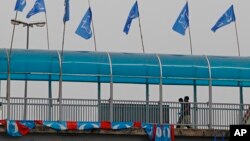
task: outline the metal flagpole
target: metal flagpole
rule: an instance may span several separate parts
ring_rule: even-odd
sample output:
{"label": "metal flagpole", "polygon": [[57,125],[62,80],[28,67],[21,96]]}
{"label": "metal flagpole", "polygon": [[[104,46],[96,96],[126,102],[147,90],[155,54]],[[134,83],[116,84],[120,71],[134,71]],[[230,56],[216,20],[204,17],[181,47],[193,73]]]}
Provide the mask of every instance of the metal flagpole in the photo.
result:
{"label": "metal flagpole", "polygon": [[[191,56],[193,54],[192,47],[191,33],[190,24],[189,20],[190,18],[189,17],[190,15],[188,10],[188,21],[189,25],[188,29],[189,33],[189,38],[190,46]],[[188,0],[186,1],[188,4]]]}
{"label": "metal flagpole", "polygon": [[45,11],[45,18],[46,22],[47,36],[47,40],[48,50],[50,50],[49,43],[49,34],[48,29],[49,31],[48,26],[48,24],[47,15]]}
{"label": "metal flagpole", "polygon": [[[64,54],[64,45],[66,45],[64,43],[65,42],[66,23],[67,21],[64,21],[64,27],[63,28],[62,52],[61,52],[61,56],[63,57],[63,54]],[[65,14],[66,14],[66,3],[65,3]],[[64,16],[66,16],[64,15]],[[66,2],[66,1],[65,1]]]}
{"label": "metal flagpole", "polygon": [[[95,51],[97,51],[96,39],[94,26],[93,15],[92,18],[92,23],[91,24],[93,32],[93,37],[94,41]],[[90,0],[88,0],[88,3],[90,10],[91,8]]]}
{"label": "metal flagpole", "polygon": [[[145,48],[144,48],[143,34],[142,35],[141,20],[140,20],[140,12],[138,17],[138,20],[139,20],[139,28],[140,28],[141,42],[142,43],[142,49],[144,54],[145,53]],[[139,6],[138,6],[138,11],[139,11]],[[136,0],[137,2],[138,3],[138,1]],[[139,5],[139,4],[138,4]]]}
{"label": "metal flagpole", "polygon": [[237,28],[236,19],[235,21],[235,28],[237,41],[238,50],[238,54],[240,57],[240,50],[239,41]]}
{"label": "metal flagpole", "polygon": [[63,35],[62,46],[62,50],[61,55],[63,58],[64,49],[64,45],[65,37],[66,23],[64,22]]}
{"label": "metal flagpole", "polygon": [[189,37],[190,47],[191,55],[193,55],[192,48],[192,42],[191,37],[190,26],[190,24],[188,29],[189,31]]}
{"label": "metal flagpole", "polygon": [[[15,30],[16,25],[14,23],[13,28],[13,29],[11,41],[10,52],[10,57],[11,55],[13,46],[13,42],[14,38]],[[16,11],[15,20],[17,20],[18,12],[19,11]]]}

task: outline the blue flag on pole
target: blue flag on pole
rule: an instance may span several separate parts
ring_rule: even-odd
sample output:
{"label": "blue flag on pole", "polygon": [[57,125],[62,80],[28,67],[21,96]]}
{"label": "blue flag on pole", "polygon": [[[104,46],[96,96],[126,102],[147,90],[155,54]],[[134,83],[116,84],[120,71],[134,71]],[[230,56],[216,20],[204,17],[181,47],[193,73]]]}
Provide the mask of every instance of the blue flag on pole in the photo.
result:
{"label": "blue flag on pole", "polygon": [[17,0],[16,3],[15,7],[15,11],[17,11],[22,12],[26,5],[26,0]]}
{"label": "blue flag on pole", "polygon": [[75,33],[80,36],[86,39],[88,39],[92,37],[91,25],[92,17],[92,13],[90,7],[85,14],[78,27]]}
{"label": "blue flag on pole", "polygon": [[44,0],[36,0],[36,1],[33,7],[29,12],[26,17],[27,18],[29,18],[34,15],[41,12],[46,12],[46,10]]}
{"label": "blue flag on pole", "polygon": [[136,1],[132,8],[133,9],[131,9],[129,14],[125,25],[123,31],[124,32],[127,34],[128,34],[133,18],[134,19],[140,16],[139,15],[139,14],[137,1]]}
{"label": "blue flag on pole", "polygon": [[181,12],[172,28],[173,30],[183,35],[185,35],[185,32],[186,30],[189,26],[189,16],[188,3],[186,3]]}
{"label": "blue flag on pole", "polygon": [[69,6],[69,0],[65,0],[65,13],[63,19],[64,24],[65,22],[69,21],[70,17]]}
{"label": "blue flag on pole", "polygon": [[230,23],[235,21],[236,19],[235,17],[233,5],[219,18],[219,19],[216,23],[212,28],[211,30],[214,32],[216,32],[216,30],[226,25],[230,24]]}

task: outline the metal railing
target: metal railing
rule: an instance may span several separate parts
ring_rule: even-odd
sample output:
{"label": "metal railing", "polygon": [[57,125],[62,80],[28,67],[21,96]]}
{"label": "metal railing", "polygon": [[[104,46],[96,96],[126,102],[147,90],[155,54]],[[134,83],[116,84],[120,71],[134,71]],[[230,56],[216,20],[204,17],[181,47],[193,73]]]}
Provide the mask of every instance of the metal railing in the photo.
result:
{"label": "metal railing", "polygon": [[[62,99],[62,120],[73,121],[110,121],[110,105],[109,100],[102,100],[80,99]],[[59,115],[59,104],[58,99],[40,98],[26,98],[27,104],[26,117],[24,111],[24,106],[25,98],[10,98],[10,120],[24,120],[25,116],[27,120],[52,120],[56,121],[60,119]],[[160,107],[158,101],[152,101],[148,102],[144,101],[135,101],[117,100],[113,100],[113,121],[122,122],[134,122],[134,121],[146,123],[160,123]],[[243,119],[242,118],[244,114],[248,108],[248,105],[233,104],[217,103],[212,103],[212,128],[217,129],[229,129],[229,125],[236,124],[241,124]],[[190,113],[191,121],[190,126],[194,128],[205,129],[209,128],[209,107],[208,103],[190,103]],[[162,102],[163,118],[163,123],[177,124],[179,117],[180,107],[181,107],[179,102]],[[8,107],[6,98],[0,97],[0,119],[7,119]]]}

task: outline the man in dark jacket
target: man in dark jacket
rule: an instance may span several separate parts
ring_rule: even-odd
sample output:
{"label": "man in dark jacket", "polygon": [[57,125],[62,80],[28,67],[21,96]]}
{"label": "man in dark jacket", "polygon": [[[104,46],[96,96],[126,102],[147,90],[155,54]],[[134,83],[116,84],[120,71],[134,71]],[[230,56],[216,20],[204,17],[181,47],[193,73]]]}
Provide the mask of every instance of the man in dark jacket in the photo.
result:
{"label": "man in dark jacket", "polygon": [[190,126],[191,122],[190,109],[189,97],[187,96],[185,96],[184,99],[184,103],[183,107],[184,111],[183,110],[184,115],[183,122],[187,128],[193,128]]}

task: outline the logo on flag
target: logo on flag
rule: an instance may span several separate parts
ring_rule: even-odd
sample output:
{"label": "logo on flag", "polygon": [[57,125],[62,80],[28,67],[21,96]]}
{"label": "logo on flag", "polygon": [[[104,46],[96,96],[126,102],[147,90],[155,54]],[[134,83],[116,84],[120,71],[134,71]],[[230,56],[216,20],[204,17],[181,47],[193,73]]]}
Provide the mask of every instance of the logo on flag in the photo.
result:
{"label": "logo on flag", "polygon": [[91,25],[92,17],[92,13],[90,7],[85,14],[78,27],[75,33],[83,38],[88,39],[92,37]]}
{"label": "logo on flag", "polygon": [[214,32],[216,32],[216,30],[226,25],[230,24],[230,23],[235,21],[236,19],[235,17],[233,5],[219,18],[219,19],[216,23],[212,28],[211,30]]}
{"label": "logo on flag", "polygon": [[139,15],[139,14],[137,1],[136,1],[132,8],[133,9],[131,9],[129,14],[125,25],[123,31],[124,32],[127,34],[128,34],[133,18],[134,19],[140,16]]}
{"label": "logo on flag", "polygon": [[183,34],[181,35],[185,35],[185,32],[186,30],[189,26],[189,16],[188,3],[186,3],[181,12],[172,28],[172,29],[178,33]]}
{"label": "logo on flag", "polygon": [[26,17],[27,18],[29,18],[34,15],[41,12],[46,12],[46,10],[44,0],[37,0],[34,5],[33,7],[29,12]]}
{"label": "logo on flag", "polygon": [[17,0],[16,3],[15,7],[15,11],[17,11],[22,12],[26,5],[26,0]]}

